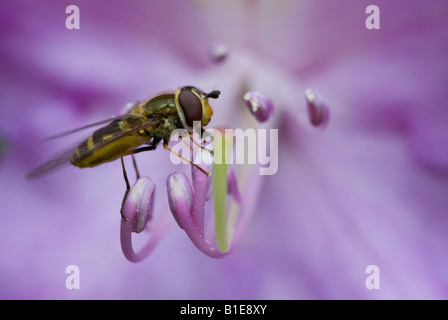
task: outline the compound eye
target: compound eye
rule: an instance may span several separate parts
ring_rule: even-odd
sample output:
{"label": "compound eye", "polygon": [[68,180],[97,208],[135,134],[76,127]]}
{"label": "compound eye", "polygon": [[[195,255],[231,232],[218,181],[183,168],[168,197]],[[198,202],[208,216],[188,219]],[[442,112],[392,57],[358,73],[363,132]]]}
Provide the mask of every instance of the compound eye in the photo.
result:
{"label": "compound eye", "polygon": [[193,121],[201,121],[202,117],[202,104],[200,98],[196,96],[193,92],[188,89],[185,89],[180,92],[179,97],[179,102],[182,109],[184,113],[186,122],[188,126],[193,127]]}

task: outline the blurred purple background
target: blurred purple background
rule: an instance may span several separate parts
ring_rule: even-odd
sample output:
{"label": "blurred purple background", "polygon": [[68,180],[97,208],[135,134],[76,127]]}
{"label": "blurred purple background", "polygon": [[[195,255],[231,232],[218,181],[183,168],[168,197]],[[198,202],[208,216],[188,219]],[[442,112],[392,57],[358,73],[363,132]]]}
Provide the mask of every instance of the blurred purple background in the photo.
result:
{"label": "blurred purple background", "polygon": [[[416,0],[199,1],[6,1],[0,2],[0,198],[2,221],[0,225],[0,299],[448,299],[448,2]],[[257,206],[245,233],[229,257],[212,259],[199,252],[174,222],[151,256],[135,265],[123,257],[119,241],[119,210],[125,186],[118,161],[92,169],[67,168],[37,180],[27,181],[24,176],[33,168],[89,133],[43,143],[42,138],[119,114],[126,102],[147,98],[162,90],[174,90],[183,85],[195,85],[205,90],[221,89],[221,98],[211,102],[215,112],[210,125],[247,128],[256,125],[241,100],[245,91],[254,89],[270,97],[276,106],[275,115],[264,127],[279,129],[279,169],[276,175],[264,177]],[[169,215],[165,184],[167,174],[180,169],[170,163],[167,151],[159,150],[137,156],[141,172],[156,181],[155,215]],[[325,130],[316,130],[308,123],[304,93],[307,88],[318,90],[330,107],[330,121]],[[380,7],[380,30],[367,30],[365,8],[373,3]],[[80,30],[67,30],[65,8],[72,3],[80,8]],[[67,265],[77,265],[80,270],[80,290],[68,290],[65,285]],[[368,290],[365,285],[367,265],[377,265],[380,270],[380,290]],[[214,43],[225,43],[230,53],[222,63],[212,63],[207,51]]]}

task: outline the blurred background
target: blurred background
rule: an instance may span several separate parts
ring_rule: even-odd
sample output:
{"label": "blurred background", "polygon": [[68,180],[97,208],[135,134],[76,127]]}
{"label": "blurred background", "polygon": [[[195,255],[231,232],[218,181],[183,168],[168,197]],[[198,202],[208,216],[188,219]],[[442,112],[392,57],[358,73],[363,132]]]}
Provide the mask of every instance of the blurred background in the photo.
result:
{"label": "blurred background", "polygon": [[[5,1],[0,3],[0,213],[0,299],[448,299],[448,90],[448,2],[436,0],[386,0],[206,1],[60,1]],[[220,99],[210,101],[215,113],[209,126],[237,128],[261,127],[279,129],[279,166],[277,174],[263,178],[255,210],[240,242],[223,259],[212,259],[198,251],[174,221],[150,257],[137,264],[127,261],[121,251],[119,237],[119,211],[125,187],[119,161],[83,170],[70,166],[36,180],[26,180],[25,175],[35,167],[90,134],[86,132],[43,143],[43,138],[120,114],[128,101],[145,99],[161,91],[174,90],[183,85],[194,85],[206,91],[221,90]],[[159,150],[137,156],[141,172],[156,182],[155,215],[170,215],[165,188],[166,176],[179,168],[170,163],[167,151]],[[256,90],[268,96],[275,105],[275,116],[262,125],[253,120],[241,100],[246,90]],[[330,108],[330,122],[322,129],[312,127],[308,120],[304,93],[307,88],[318,90]],[[380,9],[380,30],[366,29],[366,8],[373,3]],[[80,267],[80,290],[68,290],[65,286],[69,264]],[[66,7],[75,4],[80,10],[80,29],[66,29]],[[366,266],[377,265],[380,271],[380,289],[366,289]],[[211,53],[216,44],[224,44],[229,52],[220,62]]]}

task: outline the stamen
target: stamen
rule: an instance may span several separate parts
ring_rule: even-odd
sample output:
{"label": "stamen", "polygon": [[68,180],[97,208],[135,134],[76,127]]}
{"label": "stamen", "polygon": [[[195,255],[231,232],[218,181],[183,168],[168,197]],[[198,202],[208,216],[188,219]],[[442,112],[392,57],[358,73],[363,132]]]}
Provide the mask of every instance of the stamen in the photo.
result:
{"label": "stamen", "polygon": [[[167,180],[167,186],[170,208],[176,221],[185,232],[196,247],[208,256],[217,258],[222,257],[230,251],[230,242],[227,237],[227,221],[226,206],[221,203],[226,201],[228,191],[227,184],[227,166],[224,161],[220,161],[224,163],[220,167],[225,166],[225,171],[220,169],[220,177],[225,177],[219,181],[215,180],[215,184],[214,189],[217,188],[218,192],[214,191],[215,200],[215,229],[216,247],[209,243],[204,235],[204,225],[205,205],[210,196],[211,178],[193,165],[192,169],[193,187],[191,187],[189,181],[184,173],[178,172],[171,174]],[[215,163],[212,167],[213,159],[212,154],[206,150],[200,148],[196,148],[192,160],[195,164],[201,164],[203,170],[217,169]],[[221,152],[224,156],[227,153]],[[218,204],[216,204],[216,199],[218,199]]]}
{"label": "stamen", "polygon": [[328,107],[319,94],[311,89],[307,89],[305,92],[305,97],[307,101],[309,118],[312,125],[317,127],[320,126],[324,126],[328,123],[329,117],[329,111]]}
{"label": "stamen", "polygon": [[231,197],[232,195],[233,200],[240,205],[241,205],[241,197],[237,182],[235,174],[233,170],[231,170],[229,171],[228,180],[228,193]]}
{"label": "stamen", "polygon": [[143,231],[146,225],[147,221],[151,220],[152,216],[152,202],[155,190],[155,186],[151,179],[147,177],[143,177],[138,179],[134,186],[129,190],[127,197],[123,206],[123,214],[125,218],[132,222],[132,231],[136,233]]}
{"label": "stamen", "polygon": [[[237,241],[245,226],[250,215],[247,210],[252,211],[254,201],[249,196],[249,202],[243,206],[240,193],[234,172],[228,166],[226,157],[230,154],[229,149],[233,144],[228,142],[234,137],[226,134],[226,130],[215,130],[218,132],[213,135],[213,148],[220,160],[217,164],[211,151],[201,148],[195,148],[192,157],[192,186],[184,172],[175,172],[169,175],[166,182],[169,206],[175,220],[180,228],[184,230],[195,246],[202,252],[211,257],[218,258],[223,257],[230,252],[232,244]],[[138,179],[134,186],[126,191],[124,203],[122,209],[124,219],[121,220],[121,242],[123,253],[128,260],[136,262],[141,260],[150,254],[168,226],[166,219],[152,220],[152,206],[155,186],[150,178],[143,177]],[[211,190],[212,181],[207,171],[213,172],[214,208],[215,227],[206,231],[215,232],[214,237],[217,245],[211,244],[212,235],[204,232],[204,220],[206,203],[212,196]],[[150,240],[139,252],[135,253],[132,244],[132,233],[139,233],[144,230],[150,231],[153,235]],[[234,201],[228,201],[229,195]],[[231,204],[232,208],[228,207],[227,202]],[[256,177],[250,179],[256,181]],[[233,209],[237,209],[236,213]]]}
{"label": "stamen", "polygon": [[209,56],[211,61],[217,63],[221,63],[226,60],[227,57],[229,52],[227,47],[225,44],[221,43],[214,43],[216,44],[212,44],[209,48]]}
{"label": "stamen", "polygon": [[179,216],[178,212],[190,212],[192,203],[193,193],[189,180],[183,172],[174,172],[168,176],[166,184],[168,196],[169,206],[174,218],[179,226],[179,227],[183,229],[183,222]]}
{"label": "stamen", "polygon": [[[157,221],[152,221],[152,206],[155,189],[155,185],[151,179],[147,177],[141,177],[131,189],[127,190],[127,195],[122,208],[122,212],[125,219],[121,219],[120,236],[120,240],[123,252],[126,258],[132,262],[137,262],[148,256],[152,251],[168,227],[168,220],[162,218]],[[151,229],[152,237],[142,249],[138,252],[134,252],[132,241],[132,233],[139,233],[146,229],[147,230]],[[151,228],[148,227],[151,223]]]}
{"label": "stamen", "polygon": [[[188,180],[185,174],[181,172],[175,172],[168,177],[167,182],[168,195],[170,203],[170,207],[175,218],[179,225],[186,233],[195,246],[202,252],[208,256],[216,258],[225,256],[208,243],[204,237],[204,219],[206,196],[209,178],[205,175],[198,171],[197,176],[193,183],[194,187],[190,188]],[[190,205],[190,199],[191,195],[193,197]],[[189,190],[194,190],[191,194]]]}
{"label": "stamen", "polygon": [[264,122],[268,120],[272,115],[274,111],[274,106],[272,100],[265,96],[255,91],[247,91],[243,97],[244,103],[248,108],[250,112],[254,115],[259,122]]}

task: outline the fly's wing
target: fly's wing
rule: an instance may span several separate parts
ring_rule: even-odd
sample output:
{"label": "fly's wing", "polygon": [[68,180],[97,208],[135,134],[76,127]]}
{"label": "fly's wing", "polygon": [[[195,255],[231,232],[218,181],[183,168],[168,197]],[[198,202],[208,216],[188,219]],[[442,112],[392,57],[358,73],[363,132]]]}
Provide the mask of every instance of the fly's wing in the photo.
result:
{"label": "fly's wing", "polygon": [[[51,138],[62,136],[82,130],[86,128],[107,122],[111,122],[108,125],[96,131],[97,132],[102,131],[107,134],[107,140],[103,140],[101,146],[102,147],[118,140],[126,136],[147,128],[150,127],[159,125],[159,120],[155,119],[149,119],[143,116],[136,114],[126,114],[115,118],[93,124],[52,137]],[[85,153],[93,151],[86,148],[79,148],[85,143],[82,143],[57,156],[41,165],[30,172],[25,176],[29,179],[36,178],[65,165],[70,163],[70,159],[75,155],[77,150],[79,155],[82,157],[84,152]],[[120,122],[124,122],[126,126],[111,125]]]}
{"label": "fly's wing", "polygon": [[[64,132],[45,138],[44,141],[52,140],[58,138],[72,134],[89,128],[101,125],[102,124],[108,123],[121,119],[126,119],[129,115],[130,114],[126,114],[124,115],[107,119],[97,122],[89,124],[85,126],[68,131]],[[145,118],[142,116],[141,116],[141,117]],[[138,116],[140,115],[135,115]]]}
{"label": "fly's wing", "polygon": [[44,163],[27,174],[26,177],[28,179],[33,179],[43,175],[58,168],[62,167],[62,166],[70,163],[70,160],[74,153],[76,148],[73,148],[63,153]]}

